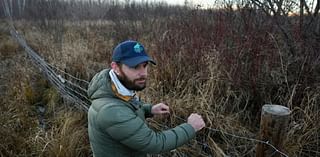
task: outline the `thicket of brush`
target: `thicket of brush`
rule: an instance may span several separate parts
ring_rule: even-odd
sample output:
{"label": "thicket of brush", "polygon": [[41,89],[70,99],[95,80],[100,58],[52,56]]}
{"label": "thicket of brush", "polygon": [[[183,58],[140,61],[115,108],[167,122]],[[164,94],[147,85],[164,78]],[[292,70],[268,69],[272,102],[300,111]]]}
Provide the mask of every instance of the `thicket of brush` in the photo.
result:
{"label": "thicket of brush", "polygon": [[[208,127],[219,129],[226,132],[247,137],[256,138],[258,133],[261,107],[265,104],[279,104],[290,108],[292,112],[284,149],[289,156],[320,156],[319,93],[320,59],[319,55],[320,45],[320,21],[317,8],[302,16],[288,16],[290,1],[286,1],[279,7],[278,3],[262,3],[258,0],[247,1],[241,4],[221,3],[220,9],[212,9],[204,10],[199,7],[177,6],[149,3],[139,4],[129,1],[123,4],[112,1],[106,2],[102,1],[48,1],[30,0],[22,9],[13,3],[14,8],[25,12],[25,14],[15,13],[15,25],[19,32],[23,34],[29,45],[41,55],[48,62],[79,78],[89,81],[95,73],[109,66],[112,50],[118,42],[128,39],[138,40],[144,45],[149,53],[157,61],[157,66],[151,67],[149,73],[150,79],[148,88],[140,94],[145,101],[155,103],[162,101],[167,102],[171,108],[172,116],[165,118],[158,118],[159,122],[149,121],[154,128],[161,129],[156,123],[164,124],[171,127],[181,123],[174,115],[185,118],[192,112],[197,112],[204,116]],[[9,38],[8,28],[4,28],[5,23],[2,21],[0,40],[1,63],[12,70],[0,79],[6,83],[7,88],[5,93],[1,95],[1,130],[0,156],[91,156],[86,129],[86,114],[73,108],[71,104],[61,99],[59,95],[32,64],[13,40]],[[204,129],[195,141],[174,151],[159,156],[219,156],[255,156],[255,143]],[[46,14],[37,14],[37,10]],[[14,61],[17,63],[3,64]]]}

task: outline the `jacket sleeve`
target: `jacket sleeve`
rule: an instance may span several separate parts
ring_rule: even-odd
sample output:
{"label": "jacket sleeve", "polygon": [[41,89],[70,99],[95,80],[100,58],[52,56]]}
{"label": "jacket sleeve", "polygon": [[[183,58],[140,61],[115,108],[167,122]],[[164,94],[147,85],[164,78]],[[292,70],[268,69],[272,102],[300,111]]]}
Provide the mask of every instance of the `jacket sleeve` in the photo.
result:
{"label": "jacket sleeve", "polygon": [[151,104],[143,104],[142,107],[145,112],[145,116],[146,118],[150,118],[154,116],[153,115],[152,112],[151,114],[152,106]]}
{"label": "jacket sleeve", "polygon": [[103,108],[98,114],[97,119],[100,128],[107,133],[114,139],[131,148],[135,150],[144,152],[149,153],[156,153],[165,152],[176,148],[186,143],[190,140],[195,136],[195,131],[191,125],[186,123],[180,125],[174,128],[164,131],[156,132],[149,128],[142,119],[135,115],[135,113],[130,109],[124,106],[119,105],[115,105],[107,108]]}

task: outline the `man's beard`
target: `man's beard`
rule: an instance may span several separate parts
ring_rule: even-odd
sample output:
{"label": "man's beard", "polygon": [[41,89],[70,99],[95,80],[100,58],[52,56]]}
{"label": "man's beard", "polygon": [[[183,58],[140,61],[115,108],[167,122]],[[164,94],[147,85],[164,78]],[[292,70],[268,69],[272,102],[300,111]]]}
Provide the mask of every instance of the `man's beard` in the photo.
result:
{"label": "man's beard", "polygon": [[[133,81],[128,78],[122,70],[120,70],[121,75],[118,75],[118,78],[119,80],[127,89],[136,91],[140,91],[146,88],[146,81],[147,81],[145,77],[137,78],[139,79],[134,79]],[[141,85],[136,84],[135,82],[140,80],[145,80],[145,83]]]}

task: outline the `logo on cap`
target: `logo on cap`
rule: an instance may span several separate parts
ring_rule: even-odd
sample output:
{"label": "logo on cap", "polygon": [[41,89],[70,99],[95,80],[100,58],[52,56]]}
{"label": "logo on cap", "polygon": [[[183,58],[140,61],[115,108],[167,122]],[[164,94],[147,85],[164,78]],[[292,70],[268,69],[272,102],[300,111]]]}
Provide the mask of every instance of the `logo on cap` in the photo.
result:
{"label": "logo on cap", "polygon": [[134,51],[137,53],[141,53],[143,51],[143,47],[138,43],[134,46]]}

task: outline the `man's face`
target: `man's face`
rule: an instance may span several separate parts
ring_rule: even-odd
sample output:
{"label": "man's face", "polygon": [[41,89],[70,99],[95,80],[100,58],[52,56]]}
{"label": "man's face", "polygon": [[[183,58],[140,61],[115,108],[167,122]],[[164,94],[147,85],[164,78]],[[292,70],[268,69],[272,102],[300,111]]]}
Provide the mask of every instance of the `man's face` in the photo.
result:
{"label": "man's face", "polygon": [[145,63],[138,64],[136,67],[132,68],[124,64],[119,65],[119,74],[118,76],[120,81],[124,86],[130,90],[140,91],[144,89],[146,87],[147,79],[147,74],[148,62],[143,62]]}

